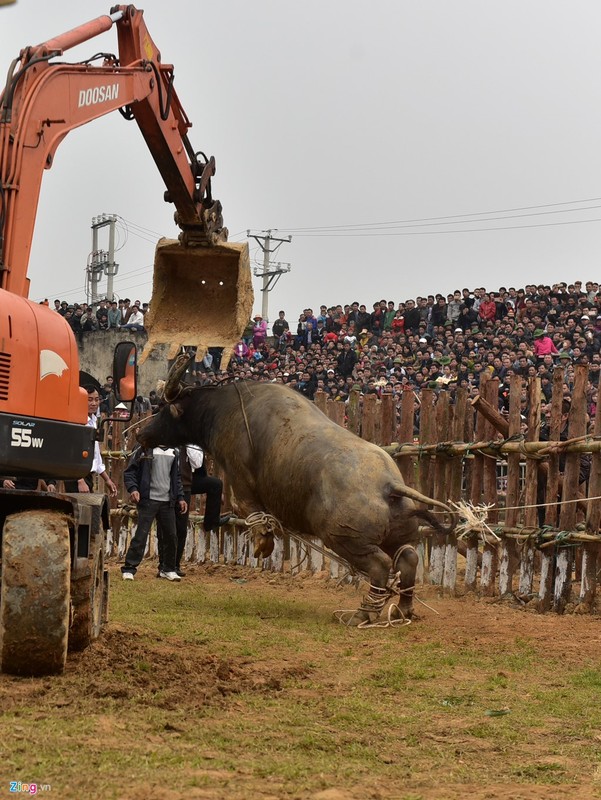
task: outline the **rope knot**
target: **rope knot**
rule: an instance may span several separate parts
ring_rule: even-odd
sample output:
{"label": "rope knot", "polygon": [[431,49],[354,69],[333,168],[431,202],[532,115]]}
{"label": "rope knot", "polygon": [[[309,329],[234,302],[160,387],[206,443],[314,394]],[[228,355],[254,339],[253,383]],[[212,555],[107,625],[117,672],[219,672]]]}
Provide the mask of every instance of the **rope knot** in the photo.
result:
{"label": "rope knot", "polygon": [[253,554],[255,558],[264,557],[268,557],[272,553],[274,546],[274,537],[283,535],[284,532],[281,523],[273,516],[264,512],[252,512],[245,520],[245,524],[248,528],[247,533],[248,538],[252,537],[254,546],[254,550]]}
{"label": "rope knot", "polygon": [[488,512],[495,504],[484,504],[477,506],[470,502],[465,501],[461,501],[457,503],[451,501],[450,504],[456,511],[463,521],[455,528],[457,538],[463,539],[471,534],[476,533],[481,540],[486,544],[492,544],[501,540],[492,528],[486,523]]}

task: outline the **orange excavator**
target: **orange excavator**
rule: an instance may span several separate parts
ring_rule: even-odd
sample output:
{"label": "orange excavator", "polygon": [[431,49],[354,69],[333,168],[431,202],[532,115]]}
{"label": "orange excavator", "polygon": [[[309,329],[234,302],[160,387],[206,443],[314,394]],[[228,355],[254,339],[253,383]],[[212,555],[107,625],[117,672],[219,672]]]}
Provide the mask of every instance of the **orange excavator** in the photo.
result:
{"label": "orange excavator", "polygon": [[[175,205],[175,220],[181,231],[177,240],[160,239],[156,249],[151,309],[144,322],[149,336],[143,357],[152,350],[170,359],[184,346],[196,346],[201,353],[211,346],[232,349],[251,315],[253,296],[247,245],[228,243],[219,201],[212,199],[211,185],[216,163],[191,147],[187,133],[191,125],[175,93],[173,65],[165,64],[145,25],[142,11],[131,6],[116,6],[102,16],[36,46],[24,48],[10,66],[0,105],[0,477],[72,479],[87,474],[92,464],[95,433],[87,424],[87,392],[80,387],[77,344],[68,322],[57,312],[27,299],[29,291],[28,265],[43,172],[53,166],[56,150],[68,132],[117,109],[126,120],[135,120],[166,186],[165,200]],[[17,674],[48,674],[63,671],[68,649],[81,649],[99,634],[106,611],[107,586],[103,558],[108,512],[105,495],[73,495],[0,488],[1,581],[0,586],[0,669]],[[116,349],[113,368],[118,401],[132,401],[135,396],[136,352],[132,344],[124,341]],[[119,55],[101,53],[77,64],[58,61],[66,50],[90,40],[115,26]]]}

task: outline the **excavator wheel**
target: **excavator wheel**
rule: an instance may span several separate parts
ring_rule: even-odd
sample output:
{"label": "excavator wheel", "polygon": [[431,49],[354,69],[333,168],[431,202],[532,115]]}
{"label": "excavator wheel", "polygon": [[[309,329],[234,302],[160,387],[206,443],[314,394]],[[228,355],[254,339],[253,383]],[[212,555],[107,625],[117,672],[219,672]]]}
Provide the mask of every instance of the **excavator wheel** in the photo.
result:
{"label": "excavator wheel", "polygon": [[63,513],[46,510],[30,510],[7,516],[3,529],[0,613],[0,665],[3,672],[17,675],[36,676],[62,673],[66,662],[70,611],[70,539],[68,521]]}
{"label": "excavator wheel", "polygon": [[104,568],[104,552],[103,548],[104,538],[102,533],[97,533],[91,540],[90,568],[88,572],[71,583],[72,622],[69,632],[69,651],[73,652],[83,650],[100,635],[102,625],[106,618],[106,604],[108,597],[107,585],[108,575]]}

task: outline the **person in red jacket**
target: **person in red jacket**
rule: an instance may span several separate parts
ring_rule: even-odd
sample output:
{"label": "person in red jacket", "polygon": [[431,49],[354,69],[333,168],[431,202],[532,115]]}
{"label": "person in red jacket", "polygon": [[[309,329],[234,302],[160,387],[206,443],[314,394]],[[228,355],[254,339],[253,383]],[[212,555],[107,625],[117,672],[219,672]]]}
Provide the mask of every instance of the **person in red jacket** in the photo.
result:
{"label": "person in red jacket", "polygon": [[485,293],[479,305],[478,314],[481,320],[485,322],[490,321],[494,321],[496,317],[496,313],[497,309],[495,301],[491,297],[490,293]]}
{"label": "person in red jacket", "polygon": [[542,329],[538,327],[534,332],[535,339],[533,343],[533,347],[534,353],[537,359],[541,359],[548,354],[554,355],[558,354],[558,351],[550,336]]}

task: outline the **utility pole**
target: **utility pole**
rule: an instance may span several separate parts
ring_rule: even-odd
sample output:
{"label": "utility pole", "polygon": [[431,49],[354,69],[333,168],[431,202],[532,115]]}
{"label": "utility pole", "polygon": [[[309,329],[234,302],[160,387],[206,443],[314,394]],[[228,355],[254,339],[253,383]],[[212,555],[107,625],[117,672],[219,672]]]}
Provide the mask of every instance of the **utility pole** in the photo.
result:
{"label": "utility pole", "polygon": [[[250,230],[247,230],[247,237],[255,239],[259,245],[263,252],[263,259],[262,272],[258,266],[253,269],[254,275],[263,279],[262,292],[262,316],[265,321],[269,322],[268,309],[268,292],[272,290],[282,274],[290,271],[291,267],[290,263],[270,262],[270,256],[278,250],[282,243],[291,243],[291,235],[283,239],[272,236],[272,230],[263,231],[262,235],[252,234]],[[272,247],[270,244],[277,243]]]}
{"label": "utility pole", "polygon": [[[99,285],[103,275],[107,275],[107,285],[106,296],[109,301],[114,300],[113,279],[117,274],[119,265],[114,262],[115,244],[115,232],[116,216],[103,214],[97,217],[92,218],[92,250],[86,270],[86,291],[88,303],[93,306],[97,304],[99,297]],[[99,249],[98,234],[100,228],[109,226],[109,236],[108,251]]]}

